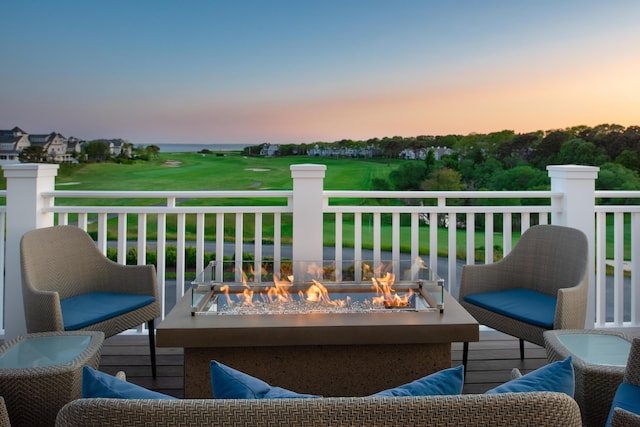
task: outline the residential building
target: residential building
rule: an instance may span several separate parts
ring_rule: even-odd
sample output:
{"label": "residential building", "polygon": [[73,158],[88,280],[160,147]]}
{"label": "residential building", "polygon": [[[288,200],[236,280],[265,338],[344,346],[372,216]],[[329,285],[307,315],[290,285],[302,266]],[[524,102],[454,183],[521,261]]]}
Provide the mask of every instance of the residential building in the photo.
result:
{"label": "residential building", "polygon": [[10,130],[0,130],[0,164],[19,163],[19,153],[26,147],[30,146],[30,142],[28,138],[28,134],[17,126]]}

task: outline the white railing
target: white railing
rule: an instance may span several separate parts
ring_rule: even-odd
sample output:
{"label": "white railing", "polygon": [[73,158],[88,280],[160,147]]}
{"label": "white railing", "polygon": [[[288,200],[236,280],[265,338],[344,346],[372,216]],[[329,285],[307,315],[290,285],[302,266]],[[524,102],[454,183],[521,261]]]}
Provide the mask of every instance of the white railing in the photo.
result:
{"label": "white railing", "polygon": [[[639,242],[640,207],[595,205],[595,198],[640,198],[640,192],[593,192],[593,177],[584,184],[586,200],[576,203],[577,190],[569,183],[552,185],[552,191],[492,192],[412,192],[326,191],[322,189],[323,174],[310,164],[311,176],[293,176],[293,191],[151,191],[59,191],[50,187],[37,192],[42,201],[40,211],[45,221],[29,228],[72,223],[95,233],[97,246],[105,253],[110,245],[117,249],[119,263],[126,263],[126,252],[133,246],[137,251],[137,263],[146,264],[147,249],[155,247],[157,254],[157,267],[162,303],[169,306],[183,295],[190,281],[185,254],[187,246],[195,246],[196,272],[204,268],[207,248],[214,248],[216,261],[233,258],[237,276],[241,274],[244,253],[251,253],[254,271],[259,271],[266,259],[275,264],[285,259],[309,261],[329,256],[339,264],[366,260],[375,263],[392,260],[395,267],[401,257],[428,259],[430,267],[446,278],[450,292],[457,296],[458,270],[463,263],[490,263],[509,252],[518,236],[533,224],[555,223],[576,226],[586,232],[593,246],[595,274],[592,283],[593,324],[598,327],[640,325],[638,316],[637,265],[640,261]],[[167,294],[167,268],[165,261],[168,247],[174,243],[176,248],[175,292]],[[296,213],[310,205],[321,209],[319,219],[306,211],[297,215],[305,221],[295,223]],[[323,240],[323,223],[335,225],[333,243]],[[19,287],[14,274],[8,274],[7,288]],[[509,203],[509,199],[525,199],[534,204],[525,206]],[[285,224],[293,223],[293,240],[289,242]],[[221,205],[220,200],[241,199],[232,206]],[[253,224],[254,234],[247,236],[244,224]],[[631,228],[629,241],[624,240],[624,224]],[[222,262],[217,262],[216,276],[222,278]],[[119,199],[118,206],[108,206],[108,199]],[[631,264],[631,277],[625,277],[623,270]],[[7,245],[17,242],[16,237],[8,234]],[[613,266],[612,275],[606,276],[606,263]],[[613,256],[606,256],[612,250],[607,240],[614,240]],[[446,247],[445,254],[438,254],[437,247]],[[270,227],[275,231],[268,236],[263,230]],[[485,253],[476,260],[477,248]],[[503,222],[500,231],[494,231],[498,222]],[[0,219],[4,219],[6,210],[0,210]],[[156,238],[148,239],[149,232],[156,233]],[[584,216],[593,220],[583,225]],[[607,231],[607,222],[613,223],[613,228]],[[459,253],[467,253],[461,260]]]}
{"label": "white railing", "polygon": [[600,327],[609,326],[620,327],[628,325],[633,326],[640,326],[640,191],[596,191],[594,196],[598,199],[623,199],[628,203],[638,204],[612,205],[599,204],[595,206],[596,218],[596,307],[595,326]]}
{"label": "white railing", "polygon": [[[457,275],[458,255],[457,235],[460,229],[465,230],[465,241],[466,263],[475,264],[476,240],[475,225],[477,216],[484,224],[484,263],[494,263],[494,236],[502,234],[501,258],[511,250],[514,234],[519,235],[529,228],[533,219],[536,224],[549,224],[551,212],[559,213],[559,203],[552,204],[552,200],[561,200],[562,193],[546,191],[462,192],[433,192],[417,191],[403,192],[383,191],[379,192],[365,191],[325,191],[324,196],[329,203],[331,199],[349,199],[372,200],[386,199],[397,200],[419,200],[422,205],[406,206],[378,206],[366,203],[355,206],[326,204],[325,213],[334,213],[336,226],[335,245],[336,260],[341,261],[342,245],[342,219],[345,214],[352,214],[354,218],[354,243],[355,259],[362,260],[362,237],[363,233],[362,216],[368,213],[372,218],[372,246],[374,266],[381,261],[381,216],[386,214],[391,216],[391,260],[395,266],[399,264],[401,252],[401,231],[402,215],[409,218],[410,260],[420,257],[428,257],[428,264],[433,271],[439,274],[438,251],[431,250],[427,253],[420,253],[421,230],[427,230],[428,234],[429,248],[436,248],[440,246],[438,227],[430,227],[429,224],[438,224],[443,216],[447,235],[447,271],[443,273],[447,278],[448,290],[456,294],[458,279]],[[495,199],[535,199],[544,202],[538,205],[519,206],[515,205],[492,205],[488,201]],[[494,232],[494,220],[497,216],[502,222],[501,232]],[[450,203],[463,200],[463,206]],[[519,227],[514,227],[514,219],[518,219]],[[473,201],[475,205],[468,204]]]}

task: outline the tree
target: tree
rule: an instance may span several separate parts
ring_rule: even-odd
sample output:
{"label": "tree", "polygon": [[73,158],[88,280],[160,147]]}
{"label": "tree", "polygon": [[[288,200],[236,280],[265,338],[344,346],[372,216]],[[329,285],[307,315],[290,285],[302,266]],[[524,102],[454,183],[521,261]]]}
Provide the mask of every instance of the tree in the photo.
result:
{"label": "tree", "polygon": [[383,138],[381,144],[381,148],[386,158],[399,158],[399,153],[403,150],[404,146],[402,137],[396,136],[392,138]]}
{"label": "tree", "polygon": [[160,151],[160,147],[156,145],[148,145],[146,148],[147,153],[151,156],[149,157],[157,158]]}
{"label": "tree", "polygon": [[28,146],[21,151],[19,155],[19,160],[24,163],[41,163],[46,162],[47,154],[44,150],[42,146]]}
{"label": "tree", "polygon": [[622,165],[615,163],[606,163],[601,165],[596,182],[596,189],[601,190],[612,190],[635,191],[640,190],[640,179],[635,171],[628,169]]}
{"label": "tree", "polygon": [[469,165],[470,169],[468,177],[466,179],[467,187],[471,190],[482,190],[490,187],[493,177],[503,172],[503,164],[496,159],[491,157],[479,164]]}
{"label": "tree", "polygon": [[615,159],[615,163],[623,166],[628,169],[636,171],[640,171],[640,157],[636,151],[628,150],[623,150]]}
{"label": "tree", "polygon": [[579,138],[575,138],[562,145],[557,159],[560,164],[573,164],[598,166],[608,161],[608,158],[603,149],[590,142],[587,142]]}
{"label": "tree", "polygon": [[521,161],[527,162],[531,159],[533,151],[541,139],[541,136],[539,132],[533,132],[529,133],[515,135],[511,141],[503,142],[498,148],[495,155],[501,160],[506,167],[512,167],[523,162]]}
{"label": "tree", "polygon": [[490,190],[497,191],[511,191],[520,190],[543,189],[548,189],[549,183],[549,177],[545,172],[528,165],[523,165],[508,169],[494,175],[490,182]]}
{"label": "tree", "polygon": [[92,161],[97,161],[97,162],[106,160],[110,156],[110,152],[109,145],[105,141],[99,140],[95,140],[87,143],[83,148],[85,155],[87,160]]}
{"label": "tree", "polygon": [[436,161],[434,151],[433,149],[428,149],[427,152],[426,156],[424,161],[426,169],[426,175],[430,175],[434,170]]}
{"label": "tree", "polygon": [[423,191],[457,191],[464,190],[465,186],[462,182],[462,178],[460,173],[454,170],[447,168],[443,168],[433,172],[429,179],[424,180],[420,186]]}
{"label": "tree", "polygon": [[394,189],[398,191],[405,191],[418,190],[420,187],[420,183],[427,177],[427,167],[425,163],[420,161],[412,161],[410,160],[393,171],[389,175],[389,179]]}
{"label": "tree", "polygon": [[555,131],[549,132],[538,144],[533,151],[531,161],[533,165],[539,168],[543,168],[550,164],[555,164],[558,155],[563,144],[570,140],[572,137],[568,131],[556,130]]}

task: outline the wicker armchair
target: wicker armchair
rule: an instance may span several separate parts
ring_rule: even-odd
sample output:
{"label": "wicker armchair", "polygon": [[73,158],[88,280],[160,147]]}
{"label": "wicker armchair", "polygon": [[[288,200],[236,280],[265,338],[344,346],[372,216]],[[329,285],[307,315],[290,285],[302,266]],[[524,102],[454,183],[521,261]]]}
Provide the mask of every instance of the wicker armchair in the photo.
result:
{"label": "wicker armchair", "polygon": [[[551,225],[539,225],[530,228],[523,233],[518,243],[505,258],[493,264],[464,266],[462,271],[459,298],[460,302],[475,319],[480,323],[520,339],[520,357],[524,360],[524,340],[544,346],[543,332],[548,329],[506,316],[471,303],[465,300],[466,296],[489,292],[513,289],[525,289],[556,298],[556,305],[552,329],[583,329],[585,320],[587,296],[588,244],[586,236],[579,230],[567,227]],[[466,367],[468,351],[468,343],[464,343],[463,352],[463,363]]]}
{"label": "wicker armchair", "polygon": [[[152,373],[155,379],[156,370],[154,319],[161,315],[157,292],[157,282],[154,265],[141,266],[121,265],[111,261],[101,253],[90,236],[83,230],[74,226],[55,226],[26,232],[22,238],[20,247],[23,296],[27,329],[28,333],[52,331],[77,330],[102,331],[107,338],[147,322],[148,328]],[[108,313],[95,323],[79,327],[69,327],[68,317],[64,319],[61,301],[80,296],[88,296],[97,292],[107,293],[124,296],[133,295],[137,298],[152,301],[113,316]],[[81,305],[80,309],[92,315],[92,305],[85,309]]]}

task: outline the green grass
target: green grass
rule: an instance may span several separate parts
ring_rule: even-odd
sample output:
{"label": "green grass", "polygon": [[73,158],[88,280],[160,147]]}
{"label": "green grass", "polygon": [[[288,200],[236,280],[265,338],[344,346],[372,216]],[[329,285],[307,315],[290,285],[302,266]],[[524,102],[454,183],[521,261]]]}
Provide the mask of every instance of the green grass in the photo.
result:
{"label": "green grass", "polygon": [[264,158],[244,157],[234,152],[221,156],[192,153],[161,153],[159,158],[146,162],[139,162],[132,164],[101,163],[76,165],[62,168],[56,181],[58,189],[99,190],[284,190],[292,188],[290,165],[295,164],[310,163],[326,165],[325,190],[369,189],[371,180],[376,177],[385,177],[394,168],[402,162],[401,160],[385,161],[373,159],[332,159],[313,157]]}

